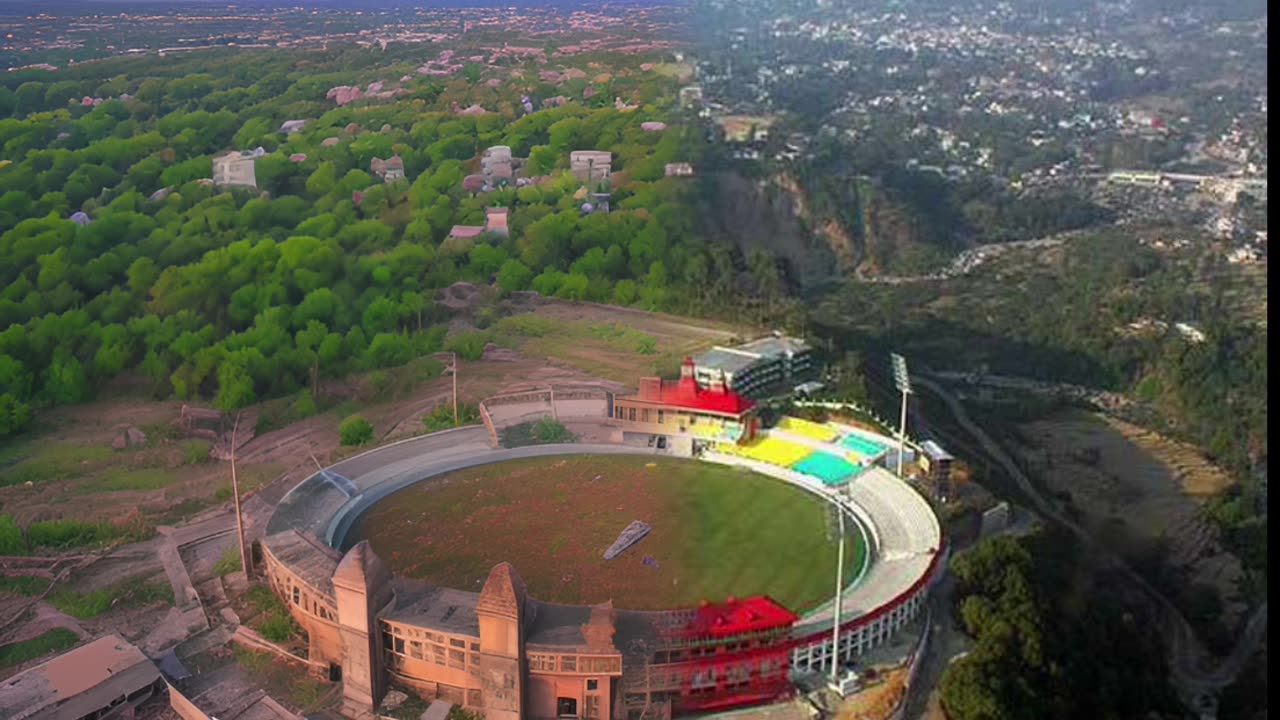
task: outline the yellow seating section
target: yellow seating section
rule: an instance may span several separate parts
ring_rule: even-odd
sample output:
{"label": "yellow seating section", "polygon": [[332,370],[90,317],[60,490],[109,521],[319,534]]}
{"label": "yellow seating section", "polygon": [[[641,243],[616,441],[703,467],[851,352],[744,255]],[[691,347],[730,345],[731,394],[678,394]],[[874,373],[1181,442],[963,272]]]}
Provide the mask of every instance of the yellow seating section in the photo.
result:
{"label": "yellow seating section", "polygon": [[834,442],[839,436],[838,432],[824,425],[810,421],[791,417],[783,417],[777,426],[780,430],[813,440],[826,443]]}
{"label": "yellow seating section", "polygon": [[758,461],[783,467],[788,467],[804,458],[813,452],[811,448],[771,437],[767,437],[745,445],[724,445],[716,448],[720,451]]}

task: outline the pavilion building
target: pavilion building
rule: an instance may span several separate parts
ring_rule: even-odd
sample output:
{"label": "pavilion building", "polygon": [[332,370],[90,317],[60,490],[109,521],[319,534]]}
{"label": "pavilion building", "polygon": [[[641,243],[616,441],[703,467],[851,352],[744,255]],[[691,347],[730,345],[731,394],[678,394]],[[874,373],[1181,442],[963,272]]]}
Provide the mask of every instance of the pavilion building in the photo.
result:
{"label": "pavilion building", "polygon": [[667,450],[675,455],[694,456],[705,446],[714,443],[743,443],[755,438],[759,428],[756,404],[734,391],[715,376],[706,388],[698,384],[696,367],[692,358],[685,358],[679,380],[672,382],[653,377],[641,378],[637,395],[615,397],[610,414],[621,436],[616,440],[629,444],[643,444]]}

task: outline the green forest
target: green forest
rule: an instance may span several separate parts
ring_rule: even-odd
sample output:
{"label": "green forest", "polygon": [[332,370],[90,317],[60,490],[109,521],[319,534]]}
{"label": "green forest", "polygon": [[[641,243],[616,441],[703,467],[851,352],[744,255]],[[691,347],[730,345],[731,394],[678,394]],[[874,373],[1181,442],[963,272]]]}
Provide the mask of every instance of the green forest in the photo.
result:
{"label": "green forest", "polygon": [[1000,535],[984,541],[957,556],[951,564],[961,625],[977,642],[971,651],[948,666],[939,685],[944,708],[952,720],[1048,720],[1078,718],[1132,718],[1149,716],[1180,717],[1180,701],[1171,692],[1156,629],[1140,611],[1117,602],[1105,588],[1106,577],[1089,573],[1083,548],[1063,531],[1043,530],[1022,539]]}
{"label": "green forest", "polygon": [[[366,83],[412,71],[408,61],[371,70],[372,53],[354,48],[299,57],[283,52],[206,53],[199,59],[112,59],[57,72],[11,72],[0,89],[0,257],[0,437],[20,432],[30,424],[33,408],[81,402],[121,373],[146,378],[155,397],[204,398],[227,411],[355,371],[394,366],[443,346],[446,315],[432,303],[437,290],[458,281],[497,284],[505,294],[529,289],[548,296],[658,309],[730,292],[736,256],[698,241],[692,204],[683,201],[688,181],[663,177],[668,162],[698,162],[702,144],[694,130],[643,131],[640,123],[667,119],[675,102],[676,81],[656,73],[638,73],[630,56],[622,70],[552,86],[539,81],[536,67],[513,67],[521,77],[481,84],[470,70],[454,79],[411,77],[395,101],[362,100],[341,108],[324,98],[330,86]],[[461,187],[484,148],[506,144],[540,182],[473,195]],[[612,212],[583,214],[583,188],[568,171],[569,152],[586,148],[613,152]],[[212,157],[258,146],[266,152],[254,163],[258,187],[212,187]],[[483,225],[485,207],[508,207],[510,236],[446,241],[453,224]],[[371,159],[402,157],[406,178],[384,185],[369,173]],[[520,107],[523,94],[536,102],[563,95],[569,102],[528,114]],[[757,262],[772,294],[781,293],[776,266]],[[490,112],[461,116],[452,110],[476,103]],[[278,131],[287,120],[307,120],[300,133]],[[109,98],[95,106],[83,104],[83,95]],[[615,96],[635,107],[615,110]]]}

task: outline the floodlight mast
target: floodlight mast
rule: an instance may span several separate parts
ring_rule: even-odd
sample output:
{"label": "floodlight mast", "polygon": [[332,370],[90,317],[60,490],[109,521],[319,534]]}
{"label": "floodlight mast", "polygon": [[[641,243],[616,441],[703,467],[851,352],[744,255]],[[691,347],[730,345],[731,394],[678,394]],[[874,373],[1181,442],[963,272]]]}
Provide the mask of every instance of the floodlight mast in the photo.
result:
{"label": "floodlight mast", "polygon": [[843,572],[845,545],[845,518],[843,504],[837,497],[835,507],[839,525],[838,540],[838,555],[836,573],[836,589],[832,636],[831,669],[831,683],[838,683],[839,634],[842,606]]}
{"label": "floodlight mast", "polygon": [[905,358],[897,353],[891,353],[891,360],[895,386],[902,393],[897,466],[897,474],[901,479],[903,472],[903,459],[905,448],[908,397],[913,391],[911,386]]}

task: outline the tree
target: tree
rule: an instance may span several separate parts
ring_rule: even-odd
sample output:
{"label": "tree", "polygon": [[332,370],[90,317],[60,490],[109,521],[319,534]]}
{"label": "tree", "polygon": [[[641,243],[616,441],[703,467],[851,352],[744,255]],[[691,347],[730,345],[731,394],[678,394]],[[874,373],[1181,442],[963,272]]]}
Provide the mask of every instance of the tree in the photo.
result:
{"label": "tree", "polygon": [[516,259],[507,259],[498,270],[497,283],[502,292],[506,294],[527,289],[534,273],[525,265]]}
{"label": "tree", "polygon": [[373,436],[373,428],[369,421],[358,415],[353,415],[343,420],[339,427],[340,442],[344,446],[358,446],[369,442]]}
{"label": "tree", "polygon": [[23,431],[29,426],[32,419],[32,414],[28,405],[20,401],[10,393],[0,394],[0,438],[10,437]]}
{"label": "tree", "polygon": [[224,362],[218,369],[218,391],[213,403],[215,407],[225,412],[230,412],[245,407],[253,402],[256,398],[253,379],[246,368],[237,362]]}
{"label": "tree", "polygon": [[56,405],[73,404],[88,399],[90,392],[87,376],[80,362],[74,357],[62,355],[54,358],[47,372],[44,391],[50,403]]}

